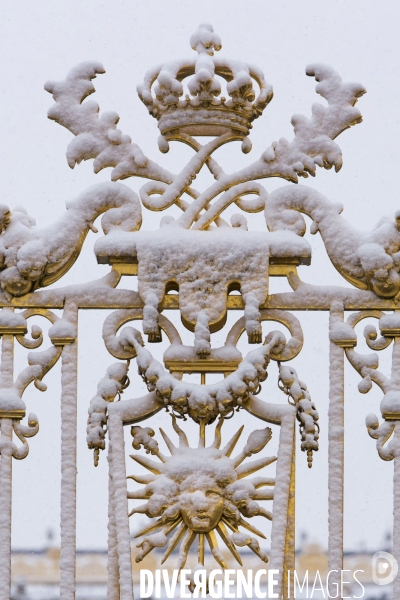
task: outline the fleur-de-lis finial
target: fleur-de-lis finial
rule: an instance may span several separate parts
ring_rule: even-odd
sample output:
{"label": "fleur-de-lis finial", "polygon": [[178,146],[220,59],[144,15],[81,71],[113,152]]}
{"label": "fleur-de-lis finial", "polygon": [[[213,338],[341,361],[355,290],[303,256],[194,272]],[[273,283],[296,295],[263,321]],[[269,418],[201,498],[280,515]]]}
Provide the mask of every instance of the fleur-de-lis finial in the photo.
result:
{"label": "fleur-de-lis finial", "polygon": [[202,53],[206,53],[213,57],[214,51],[218,51],[222,48],[221,40],[218,34],[215,33],[211,24],[204,23],[199,25],[198,29],[192,35],[190,39],[190,43],[193,50],[197,51],[200,55]]}

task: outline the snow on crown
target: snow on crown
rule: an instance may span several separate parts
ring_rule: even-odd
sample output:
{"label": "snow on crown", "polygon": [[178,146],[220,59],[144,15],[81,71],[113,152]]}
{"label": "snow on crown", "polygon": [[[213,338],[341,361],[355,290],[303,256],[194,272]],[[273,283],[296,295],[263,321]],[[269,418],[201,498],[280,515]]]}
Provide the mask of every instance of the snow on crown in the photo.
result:
{"label": "snow on crown", "polygon": [[[190,40],[191,46],[198,53],[197,57],[184,60],[176,60],[149,70],[146,74],[143,83],[137,87],[139,96],[153,117],[157,118],[161,134],[166,136],[181,133],[192,135],[220,135],[231,131],[242,136],[247,136],[252,126],[251,122],[261,114],[273,96],[272,87],[267,83],[261,70],[240,60],[214,58],[214,51],[221,50],[221,40],[210,24],[201,24]],[[226,89],[229,99],[221,95],[221,78],[226,81]],[[185,92],[182,82],[185,78],[189,94]],[[259,90],[258,97],[253,86],[255,82]]]}

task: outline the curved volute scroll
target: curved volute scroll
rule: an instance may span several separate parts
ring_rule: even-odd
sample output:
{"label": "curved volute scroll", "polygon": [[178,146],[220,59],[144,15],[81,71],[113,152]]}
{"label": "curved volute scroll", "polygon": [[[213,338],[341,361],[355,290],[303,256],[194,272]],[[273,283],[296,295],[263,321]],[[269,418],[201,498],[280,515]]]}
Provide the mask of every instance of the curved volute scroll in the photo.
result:
{"label": "curved volute scroll", "polygon": [[308,215],[313,221],[310,230],[312,234],[320,232],[330,259],[341,275],[352,284],[361,289],[370,289],[383,298],[393,298],[400,292],[400,215],[396,213],[395,218],[384,217],[372,231],[359,231],[340,216],[344,205],[331,202],[324,196],[315,190],[304,186],[286,186],[273,192],[269,196],[265,211],[267,224],[270,231],[290,231],[302,237],[306,230],[306,225],[301,213]]}
{"label": "curved volute scroll", "polygon": [[29,452],[29,447],[26,438],[33,437],[38,433],[39,429],[39,424],[37,416],[33,413],[30,413],[28,417],[28,425],[21,424],[18,420],[13,420],[13,429],[15,434],[19,439],[22,443],[22,446],[18,447],[13,444],[13,450],[12,455],[15,459],[20,460],[26,458]]}
{"label": "curved volute scroll", "polygon": [[[29,413],[27,426],[19,421],[25,417],[26,407],[22,397],[29,384],[33,382],[36,388],[43,393],[48,387],[43,381],[44,376],[56,363],[61,355],[63,345],[74,340],[77,335],[71,329],[71,325],[67,321],[56,316],[52,311],[42,308],[30,309],[20,312],[15,312],[8,308],[3,308],[0,312],[1,357],[0,380],[0,418],[2,422],[0,442],[0,453],[6,453],[18,460],[23,459],[28,455],[29,447],[26,438],[35,436],[39,430],[39,422],[35,414]],[[47,349],[36,352],[29,352],[27,358],[28,365],[14,378],[14,358],[13,354],[14,338],[26,349],[35,350],[41,346],[44,340],[42,328],[35,324],[31,327],[31,338],[25,336],[28,332],[27,319],[32,317],[45,317],[52,325],[49,331],[49,335],[52,345]],[[57,331],[68,331],[72,339],[57,339]],[[14,433],[22,443],[22,447],[15,445],[12,439]]]}
{"label": "curved volute scroll", "polygon": [[[87,440],[88,448],[94,450],[94,465],[98,466],[99,456],[99,451],[105,449],[105,438],[107,430],[108,410],[110,403],[120,399],[122,394],[130,384],[128,374],[131,360],[137,356],[137,344],[142,345],[143,341],[138,331],[131,327],[126,327],[118,334],[119,329],[129,322],[143,319],[143,310],[128,310],[124,309],[113,312],[105,321],[103,328],[103,338],[107,349],[114,358],[126,360],[126,363],[117,362],[108,367],[105,376],[99,381],[96,394],[90,402],[87,429]],[[165,405],[159,398],[155,403],[155,395],[152,389],[150,392],[147,397],[134,400],[135,408],[135,420],[143,420],[154,413],[154,405],[157,412]],[[168,319],[160,315],[160,325],[168,337],[171,344],[181,344],[181,339],[176,329]],[[175,376],[179,378],[179,373]]]}
{"label": "curved volute scroll", "polygon": [[134,192],[122,184],[102,183],[91,187],[74,200],[68,203],[65,215],[52,225],[41,228],[35,227],[35,221],[21,207],[10,211],[5,205],[0,207],[0,220],[2,220],[0,239],[0,286],[8,296],[22,296],[40,287],[47,286],[61,278],[70,268],[78,257],[84,241],[89,230],[97,231],[93,224],[96,218],[106,211],[101,223],[105,234],[115,231],[135,231],[141,227],[141,208],[139,200]]}
{"label": "curved volute scroll", "polygon": [[[303,332],[299,320],[292,314],[288,312],[274,309],[264,309],[260,311],[260,322],[269,321],[281,323],[289,330],[291,337],[287,343],[280,349],[274,348],[270,355],[271,359],[278,361],[287,361],[296,357],[300,352],[303,346],[304,340]],[[246,330],[245,318],[243,317],[237,321],[228,334],[226,339],[225,346],[236,346],[241,336]],[[267,339],[271,334],[268,334]]]}
{"label": "curved volute scroll", "polygon": [[[362,378],[358,386],[360,393],[369,393],[374,382],[380,387],[384,394],[380,407],[384,422],[380,425],[377,415],[370,413],[366,418],[366,425],[370,436],[377,440],[377,449],[380,457],[384,460],[391,460],[400,455],[398,451],[398,438],[400,431],[400,313],[388,314],[374,310],[351,314],[346,323],[336,326],[331,332],[331,340],[338,345],[344,347],[349,361]],[[372,318],[379,319],[379,326],[382,337],[378,337],[377,329],[372,325],[367,325],[364,330],[365,341],[372,350],[380,351],[386,349],[393,342],[392,362],[391,375],[387,376],[378,370],[379,364],[379,357],[375,352],[367,355],[354,351],[357,341],[357,337],[354,331],[355,326],[366,318]]]}
{"label": "curved volute scroll", "polygon": [[[106,319],[103,326],[103,339],[106,347],[110,354],[116,358],[125,360],[135,358],[137,354],[135,347],[132,342],[133,337],[135,337],[134,329],[130,327],[124,328],[118,336],[117,333],[122,326],[131,321],[138,320],[143,320],[143,309],[122,309],[112,313]],[[159,315],[159,322],[160,328],[164,331],[172,345],[182,345],[182,340],[175,326],[163,315]]]}
{"label": "curved volute scroll", "polygon": [[40,347],[44,340],[41,328],[37,325],[33,325],[31,332],[32,339],[24,337],[28,330],[26,319],[35,316],[42,316],[51,321],[53,328],[57,322],[64,322],[48,309],[30,309],[22,312],[16,313],[4,307],[0,313],[0,334],[2,338],[2,346],[0,380],[0,417],[19,418],[25,416],[25,404],[22,399],[23,394],[28,385],[32,382],[38,390],[44,391],[48,388],[42,379],[55,364],[61,355],[62,345],[56,346],[53,339],[51,346],[45,350],[28,354],[28,366],[24,368],[14,380],[13,373],[13,352],[14,336],[23,347],[31,350]]}

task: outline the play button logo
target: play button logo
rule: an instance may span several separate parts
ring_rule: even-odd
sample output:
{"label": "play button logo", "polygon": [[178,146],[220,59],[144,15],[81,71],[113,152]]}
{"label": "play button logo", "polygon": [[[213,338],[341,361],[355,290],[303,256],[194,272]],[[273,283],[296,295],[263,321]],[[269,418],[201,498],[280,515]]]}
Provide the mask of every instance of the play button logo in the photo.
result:
{"label": "play button logo", "polygon": [[395,558],[389,553],[381,551],[374,554],[372,561],[372,575],[374,583],[378,585],[386,585],[392,583],[396,577],[398,572],[398,564]]}

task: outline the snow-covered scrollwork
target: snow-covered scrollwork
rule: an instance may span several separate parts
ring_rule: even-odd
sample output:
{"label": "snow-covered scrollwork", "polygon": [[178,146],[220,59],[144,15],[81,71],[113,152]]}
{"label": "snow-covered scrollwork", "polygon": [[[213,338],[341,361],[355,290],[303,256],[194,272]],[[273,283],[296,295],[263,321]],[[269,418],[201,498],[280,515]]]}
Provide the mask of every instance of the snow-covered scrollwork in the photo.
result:
{"label": "snow-covered scrollwork", "polygon": [[379,456],[384,460],[388,461],[393,460],[396,456],[400,456],[399,449],[398,450],[400,433],[399,429],[400,425],[400,421],[385,421],[380,424],[378,418],[371,412],[366,418],[366,424],[370,437],[377,440],[376,446]]}
{"label": "snow-covered scrollwork", "polygon": [[304,186],[286,186],[270,194],[265,211],[267,224],[270,231],[291,231],[302,237],[306,229],[306,225],[301,213],[308,215],[312,220],[311,233],[320,232],[330,259],[338,271],[351,283],[361,289],[371,289],[380,297],[391,298],[397,295],[400,289],[400,214],[396,214],[394,218],[383,217],[372,231],[367,232],[358,230],[353,227],[340,216],[343,209],[343,205],[330,202],[327,198],[315,190]]}
{"label": "snow-covered scrollwork", "polygon": [[[202,23],[191,37],[192,57],[163,62],[147,72],[137,90],[140,98],[159,126],[158,150],[166,154],[174,141],[188,145],[193,153],[187,163],[173,173],[144,155],[139,146],[117,127],[120,118],[116,112],[102,112],[90,96],[94,93],[93,79],[105,70],[99,62],[87,62],[74,67],[62,81],[47,81],[45,88],[55,100],[47,115],[74,134],[66,152],[69,167],[91,159],[95,173],[111,167],[111,182],[95,185],[67,204],[67,211],[55,224],[39,228],[23,208],[0,205],[0,300],[7,305],[0,313],[2,356],[0,372],[1,466],[0,497],[11,512],[11,457],[23,458],[29,450],[25,439],[38,431],[37,417],[30,415],[27,426],[19,424],[25,415],[24,390],[31,382],[44,391],[43,377],[62,355],[62,394],[61,597],[72,597],[75,560],[73,533],[76,524],[77,338],[79,308],[99,308],[114,311],[104,320],[103,339],[108,352],[119,361],[108,367],[90,403],[87,427],[87,446],[94,451],[95,467],[109,435],[109,596],[132,600],[132,573],[128,499],[143,499],[147,503],[130,511],[158,519],[140,533],[138,562],[154,548],[166,548],[164,561],[179,544],[178,568],[182,569],[193,542],[199,537],[199,566],[204,566],[205,539],[218,563],[225,568],[216,533],[241,565],[237,547],[247,546],[265,562],[269,559],[256,538],[266,536],[245,520],[258,514],[272,520],[272,514],[257,502],[275,498],[270,567],[282,573],[291,566],[288,556],[294,547],[295,423],[300,421],[300,445],[311,468],[319,437],[318,412],[305,385],[289,362],[299,354],[304,341],[299,319],[284,310],[332,309],[331,343],[339,367],[340,345],[363,378],[359,390],[367,392],[374,380],[384,391],[381,426],[374,415],[367,418],[368,433],[377,440],[378,452],[388,461],[398,454],[393,440],[400,417],[400,318],[364,309],[394,306],[400,290],[400,215],[381,221],[373,232],[358,232],[339,216],[343,208],[305,186],[286,186],[271,193],[258,180],[277,177],[296,184],[300,177],[316,176],[317,167],[340,170],[343,160],[336,138],[346,129],[362,121],[356,102],[366,92],[360,83],[344,83],[333,68],[319,64],[308,65],[306,75],[316,78],[316,91],[326,103],[312,105],[311,116],[293,115],[294,138],[272,141],[255,161],[245,162],[238,172],[226,173],[215,157],[226,143],[239,142],[244,155],[251,151],[250,131],[273,97],[272,87],[258,66],[220,55],[221,39],[210,24]],[[363,291],[342,289],[348,303],[364,310],[344,324],[333,304],[335,290],[325,294],[316,286],[310,291],[294,284],[297,266],[311,264],[311,246],[304,237],[305,224],[302,212],[312,219],[311,233],[320,232],[331,260],[343,277]],[[111,273],[97,283],[73,285],[48,291],[38,290],[59,280],[74,265],[88,232],[102,213],[102,235],[93,246],[98,263],[111,265]],[[271,428],[253,431],[238,456],[230,458],[244,426],[221,451],[221,429],[225,418],[241,418],[240,409],[280,430],[277,455],[244,464],[245,459],[262,451],[271,439]],[[380,318],[382,338],[369,326],[366,331],[366,343],[374,350],[386,348],[394,337],[393,367],[390,379],[379,373],[376,355],[363,357],[355,352],[357,322],[368,315]],[[38,315],[50,320],[50,349],[28,354],[28,367],[14,380],[13,345],[15,340],[30,351],[40,348],[44,335],[36,324],[27,336],[27,320]],[[151,474],[129,476],[145,488],[127,494],[124,436],[124,426],[130,425],[134,449],[148,454],[131,456]],[[170,413],[179,448],[161,431],[171,456],[162,455],[153,428],[141,426],[161,409]],[[274,402],[260,395],[272,361],[278,362],[278,385],[290,401]],[[128,398],[128,372],[133,359],[148,390],[145,396]],[[177,424],[177,419],[192,419],[200,426],[199,447],[190,447],[185,433]],[[174,211],[161,217],[158,230],[141,231],[143,208],[153,212]],[[220,347],[215,347],[213,335],[225,326],[230,309],[242,311]],[[271,295],[269,278],[287,276],[295,292]],[[132,321],[139,321],[147,341],[165,343],[162,360],[155,360]],[[251,231],[245,214],[265,212],[265,231]],[[276,478],[244,478],[277,460]],[[195,180],[204,167],[215,180],[203,190],[195,188]],[[164,315],[171,308],[194,337],[189,341],[179,334],[177,321]],[[132,177],[147,179],[137,193],[116,181]],[[114,289],[127,275],[138,277],[137,289]],[[265,330],[265,321],[276,321],[290,332],[288,340],[280,330]],[[206,427],[216,421],[214,444],[206,447]],[[238,212],[225,221],[224,212],[235,204]],[[256,349],[243,351],[243,333]],[[11,534],[0,519],[2,540]],[[14,434],[22,441],[22,448],[12,444]],[[60,319],[49,308],[65,311]],[[334,536],[341,528],[331,520]]]}
{"label": "snow-covered scrollwork", "polygon": [[[214,559],[224,568],[228,568],[218,545],[216,532],[240,565],[244,565],[235,546],[247,546],[264,561],[268,562],[268,555],[260,549],[259,542],[249,532],[265,539],[265,535],[245,520],[260,515],[272,521],[272,513],[259,505],[258,501],[274,499],[273,490],[259,491],[262,487],[272,487],[276,481],[272,478],[258,477],[246,481],[245,477],[275,462],[277,456],[265,457],[242,465],[245,459],[263,450],[273,436],[270,427],[251,432],[242,452],[230,458],[243,430],[243,425],[224,448],[220,449],[223,418],[218,421],[213,444],[207,448],[202,430],[197,448],[190,447],[186,434],[177,424],[173,415],[172,425],[179,438],[179,447],[175,446],[166,433],[160,430],[171,456],[162,456],[150,432],[139,427],[132,427],[133,447],[138,450],[141,442],[148,449],[151,442],[151,453],[159,458],[159,463],[139,454],[131,455],[132,459],[149,471],[149,475],[131,475],[127,477],[146,487],[136,491],[128,491],[128,499],[144,499],[146,503],[131,510],[130,515],[141,513],[158,520],[135,535],[140,540],[137,546],[140,550],[136,557],[136,562],[140,562],[153,548],[167,547],[162,560],[162,564],[180,543],[177,569],[184,568],[189,550],[199,535],[199,563],[204,565],[204,538],[206,538]],[[240,531],[239,527],[243,527],[247,532]]]}
{"label": "snow-covered scrollwork", "polygon": [[[34,437],[39,432],[39,424],[37,416],[33,413],[30,413],[28,417],[28,424],[26,425],[21,424],[19,420],[13,419],[12,424],[13,431],[14,433],[22,443],[22,446],[17,446],[13,441],[3,441],[0,435],[0,455],[5,448],[10,449],[13,457],[18,460],[26,458],[29,452],[29,447],[26,438]],[[2,419],[0,417],[0,431],[1,429],[1,423]]]}
{"label": "snow-covered scrollwork", "polygon": [[[280,331],[272,331],[267,335],[263,346],[250,352],[244,359],[236,346],[245,328],[245,318],[239,319],[229,332],[224,347],[211,349],[210,356],[200,361],[200,367],[206,373],[208,369],[225,373],[226,377],[217,383],[200,385],[181,380],[183,373],[193,367],[197,359],[196,344],[192,347],[183,345],[177,331],[170,321],[161,314],[161,324],[171,343],[163,356],[166,368],[145,349],[141,334],[130,326],[124,327],[117,333],[122,326],[130,321],[142,318],[142,310],[121,310],[113,313],[106,320],[103,330],[103,337],[107,348],[114,357],[128,360],[136,358],[139,372],[151,394],[155,394],[162,406],[173,411],[178,418],[192,418],[195,422],[209,424],[219,416],[226,417],[242,407],[246,408],[248,401],[261,392],[261,383],[267,378],[267,370],[270,360],[287,361],[293,358],[300,352],[303,342],[303,336],[299,321],[290,313],[274,310],[264,310],[261,314],[261,320],[279,322],[285,325],[292,335],[288,342]],[[298,379],[296,371],[291,367],[286,368],[280,364],[280,375],[281,389],[292,398],[297,410],[302,438],[301,449],[307,451],[310,467],[312,462],[312,450],[318,450],[319,427],[317,423],[318,415],[305,384]],[[107,420],[107,401],[111,401],[125,384],[127,368],[124,364],[117,363],[107,370],[106,377],[99,382],[98,393],[93,399],[90,406],[87,432],[89,448],[105,449],[105,427]],[[110,398],[106,398],[103,388],[112,392]]]}
{"label": "snow-covered scrollwork", "polygon": [[114,230],[123,231],[135,231],[141,226],[141,209],[139,200],[134,192],[122,184],[102,183],[91,187],[74,200],[68,203],[65,215],[54,224],[41,228],[35,227],[35,222],[24,209],[19,207],[11,211],[4,205],[0,205],[0,285],[10,296],[21,296],[39,287],[50,285],[64,275],[74,263],[78,256],[89,229],[96,230],[93,224],[98,216],[107,211],[102,220],[103,232],[108,233]]}
{"label": "snow-covered scrollwork", "polygon": [[171,406],[174,412],[182,417],[189,416],[197,422],[203,420],[207,423],[213,422],[218,415],[226,416],[232,412],[234,408],[242,406],[248,398],[250,393],[257,393],[260,383],[267,378],[267,368],[272,350],[278,351],[284,347],[286,341],[284,336],[279,332],[273,332],[267,336],[265,343],[261,348],[251,351],[239,365],[236,371],[217,384],[200,385],[192,384],[177,380],[174,376],[167,372],[161,364],[153,358],[149,351],[143,347],[143,342],[138,331],[131,327],[130,336],[130,342],[136,351],[138,368],[141,375],[147,386],[149,391],[156,391],[157,395],[161,398],[166,406]]}
{"label": "snow-covered scrollwork", "polygon": [[[240,60],[213,58],[213,52],[221,47],[220,39],[210,24],[202,24],[191,38],[191,45],[198,53],[197,58],[178,60],[150,69],[138,89],[139,96],[159,123],[161,134],[160,146],[163,151],[168,151],[168,137],[175,139],[181,134],[185,143],[195,146],[189,135],[228,135],[227,139],[246,138],[253,119],[259,116],[272,98],[272,88],[266,81],[261,70]],[[317,64],[307,66],[306,73],[318,81],[316,91],[328,101],[328,107],[314,104],[310,120],[300,114],[292,117],[295,134],[294,140],[290,142],[282,138],[279,142],[273,142],[260,159],[237,174],[229,176],[219,172],[219,185],[207,200],[203,195],[195,201],[197,214],[218,194],[238,183],[265,177],[278,176],[295,181],[301,176],[315,175],[315,165],[338,170],[342,167],[341,151],[334,140],[342,131],[361,121],[361,114],[354,105],[365,90],[360,84],[343,83],[340,77],[330,66]],[[49,117],[69,129],[78,138],[68,147],[67,158],[70,166],[93,157],[95,173],[107,166],[113,166],[112,180],[138,175],[166,183],[171,187],[161,193],[174,194],[176,203],[188,187],[195,173],[188,179],[189,172],[173,177],[144,156],[140,149],[116,128],[119,118],[113,111],[98,117],[98,103],[82,101],[95,91],[91,79],[105,71],[100,63],[82,63],[71,71],[63,82],[46,82],[46,90],[52,93],[57,104],[49,110]],[[189,95],[182,99],[184,92],[182,79],[193,76],[188,82]],[[221,85],[217,75],[225,83],[229,101],[221,95]],[[252,148],[246,140],[242,146],[247,153]],[[253,84],[260,90],[257,97]],[[210,159],[207,154],[201,162]]]}
{"label": "snow-covered scrollwork", "polygon": [[61,355],[63,344],[69,341],[62,339],[58,340],[56,335],[52,340],[53,344],[47,349],[37,352],[30,352],[27,357],[29,366],[22,370],[14,381],[13,374],[13,365],[12,352],[14,335],[20,344],[29,349],[34,349],[40,346],[43,341],[42,329],[35,324],[32,328],[32,339],[24,338],[27,331],[26,319],[35,315],[43,316],[55,324],[60,322],[61,327],[68,328],[68,324],[54,315],[51,311],[43,309],[30,309],[21,313],[15,313],[4,307],[0,313],[0,327],[3,338],[2,343],[2,362],[3,368],[0,373],[0,414],[12,414],[16,412],[25,413],[25,404],[21,397],[28,385],[33,382],[36,388],[41,391],[45,391],[47,387],[42,378],[55,364]]}
{"label": "snow-covered scrollwork", "polygon": [[[358,371],[362,378],[358,386],[360,393],[367,393],[371,390],[373,383],[377,384],[384,393],[380,408],[384,422],[380,425],[377,416],[371,413],[366,416],[366,425],[370,436],[377,441],[377,449],[380,457],[384,460],[391,460],[398,455],[398,439],[394,440],[394,436],[399,435],[398,427],[400,420],[400,314],[396,312],[392,314],[386,314],[379,311],[364,311],[350,315],[346,323],[331,330],[331,338],[336,344],[345,348],[347,357],[351,365]],[[391,375],[388,377],[378,370],[379,364],[379,359],[376,353],[366,355],[358,353],[354,349],[357,343],[357,337],[353,329],[358,323],[367,318],[379,318],[380,338],[374,325],[367,325],[364,330],[364,336],[367,344],[371,349],[379,351],[385,349],[393,342]]]}
{"label": "snow-covered scrollwork", "polygon": [[[98,263],[138,262],[138,291],[143,304],[143,326],[149,342],[161,342],[161,334],[159,309],[168,290],[174,288],[179,290],[179,307],[184,324],[194,332],[196,352],[200,359],[211,354],[210,334],[223,326],[227,312],[227,296],[232,288],[239,289],[243,299],[247,334],[250,343],[261,344],[260,306],[267,300],[269,263],[309,264],[311,254],[309,244],[288,228],[262,233],[249,232],[243,214],[233,215],[230,226],[222,217],[223,211],[234,202],[241,211],[258,212],[270,206],[267,190],[254,180],[277,176],[296,183],[299,176],[315,175],[316,166],[340,170],[342,162],[341,152],[334,139],[345,129],[361,121],[361,114],[355,106],[357,100],[365,91],[361,85],[344,83],[332,68],[319,64],[308,66],[306,72],[317,80],[316,92],[327,100],[327,106],[314,104],[311,119],[301,115],[293,115],[294,139],[290,142],[284,139],[272,143],[257,161],[232,174],[225,173],[213,156],[217,149],[230,141],[241,141],[245,154],[252,149],[248,136],[252,121],[260,115],[272,98],[272,89],[261,70],[240,60],[214,57],[214,52],[221,49],[221,41],[210,24],[201,24],[189,41],[198,56],[166,63],[149,70],[138,90],[139,96],[158,122],[160,130],[159,147],[165,153],[171,141],[179,141],[189,145],[196,153],[178,174],[172,174],[145,157],[138,146],[116,128],[119,116],[115,113],[98,114],[99,108],[95,102],[83,100],[95,91],[91,80],[105,69],[98,63],[83,63],[72,70],[64,81],[46,83],[46,90],[53,94],[56,103],[49,111],[48,116],[70,130],[77,137],[68,145],[67,160],[71,167],[83,160],[94,159],[94,172],[110,166],[114,167],[110,177],[114,180],[137,176],[153,180],[142,186],[139,193],[142,204],[149,210],[163,211],[175,204],[184,212],[178,219],[166,215],[161,221],[159,231],[131,233],[137,228],[106,232],[106,236],[95,244]],[[193,188],[193,182],[203,166],[207,166],[216,181],[202,193]],[[211,141],[201,146],[196,136],[214,136]],[[189,94],[184,93],[186,83]]]}

